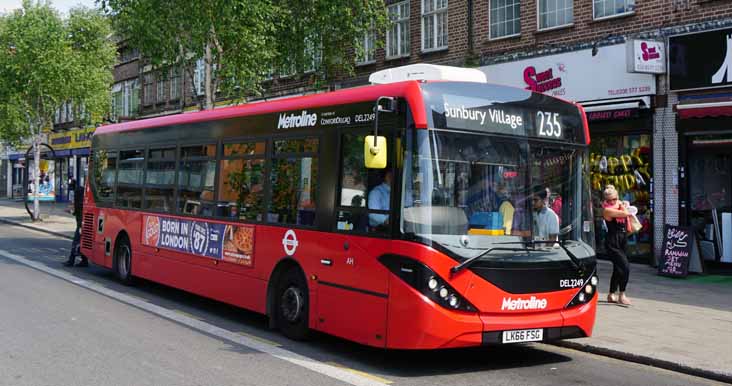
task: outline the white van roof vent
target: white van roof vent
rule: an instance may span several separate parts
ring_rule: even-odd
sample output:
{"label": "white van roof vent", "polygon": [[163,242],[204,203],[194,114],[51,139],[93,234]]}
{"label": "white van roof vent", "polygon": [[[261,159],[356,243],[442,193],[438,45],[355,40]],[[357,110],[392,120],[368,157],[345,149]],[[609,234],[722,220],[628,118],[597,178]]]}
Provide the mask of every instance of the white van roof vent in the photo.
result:
{"label": "white van roof vent", "polygon": [[487,79],[485,73],[476,69],[428,64],[413,64],[394,68],[391,68],[375,72],[370,75],[369,80],[372,84],[382,84],[398,82],[410,80],[431,80],[454,81],[471,82],[486,83]]}

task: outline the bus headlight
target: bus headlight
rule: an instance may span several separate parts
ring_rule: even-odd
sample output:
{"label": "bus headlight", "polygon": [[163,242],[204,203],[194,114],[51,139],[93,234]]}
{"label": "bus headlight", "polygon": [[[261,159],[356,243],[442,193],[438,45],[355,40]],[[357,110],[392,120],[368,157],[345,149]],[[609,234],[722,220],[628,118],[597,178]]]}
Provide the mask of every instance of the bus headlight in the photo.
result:
{"label": "bus headlight", "polygon": [[428,288],[433,291],[436,291],[438,287],[438,283],[439,284],[436,278],[432,277],[431,277],[428,282]]}
{"label": "bus headlight", "polygon": [[455,289],[428,267],[422,263],[407,257],[395,255],[384,255],[378,259],[388,270],[430,300],[447,309],[471,312],[477,312],[477,309],[459,294]]}
{"label": "bus headlight", "polygon": [[457,297],[458,296],[452,295],[448,298],[448,303],[451,307],[456,308],[459,306],[459,301]]}
{"label": "bus headlight", "polygon": [[589,277],[584,279],[584,284],[577,293],[574,297],[564,308],[568,308],[585,304],[591,301],[594,297],[595,292],[597,291],[597,287],[599,280],[595,271]]}

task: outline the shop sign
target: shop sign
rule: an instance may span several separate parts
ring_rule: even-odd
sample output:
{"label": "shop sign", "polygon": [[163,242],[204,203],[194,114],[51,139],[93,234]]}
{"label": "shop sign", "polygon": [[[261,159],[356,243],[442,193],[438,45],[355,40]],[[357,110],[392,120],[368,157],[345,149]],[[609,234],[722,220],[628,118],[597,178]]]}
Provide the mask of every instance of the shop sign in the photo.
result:
{"label": "shop sign", "polygon": [[665,73],[666,62],[664,44],[661,42],[646,40],[631,40],[626,42],[627,71],[630,72],[659,74]]}
{"label": "shop sign", "polygon": [[677,277],[686,277],[689,272],[704,272],[703,262],[700,256],[699,249],[694,236],[694,233],[690,227],[676,226],[666,224],[664,230],[662,255],[658,267],[658,275]]}
{"label": "shop sign", "polygon": [[95,129],[96,128],[88,128],[84,129],[74,130],[63,132],[49,134],[49,142],[52,148],[57,151],[60,150],[64,150],[90,147],[91,141],[91,137]]}
{"label": "shop sign", "polygon": [[670,89],[674,91],[709,88],[732,87],[732,28],[723,29],[699,33],[673,36],[669,37],[669,53],[668,66]]}
{"label": "shop sign", "polygon": [[598,111],[590,112],[586,113],[588,121],[592,122],[599,121],[605,121],[627,119],[636,118],[640,115],[638,109],[634,109],[626,109],[603,111]]}
{"label": "shop sign", "polygon": [[592,50],[588,49],[567,53],[546,56],[506,63],[484,66],[480,68],[486,75],[488,82],[522,88],[573,101],[587,101],[650,95],[655,94],[656,90],[655,75],[643,73],[630,73],[626,71],[626,44],[619,44],[600,48],[596,56],[592,56]]}

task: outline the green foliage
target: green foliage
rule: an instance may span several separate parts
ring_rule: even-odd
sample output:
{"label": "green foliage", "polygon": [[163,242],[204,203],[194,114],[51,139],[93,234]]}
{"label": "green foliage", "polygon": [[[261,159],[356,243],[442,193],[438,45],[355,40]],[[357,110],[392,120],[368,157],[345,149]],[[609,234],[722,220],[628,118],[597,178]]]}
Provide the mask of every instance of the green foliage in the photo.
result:
{"label": "green foliage", "polygon": [[30,138],[39,135],[42,129],[50,128],[56,109],[68,100],[81,109],[83,105],[87,115],[75,113],[75,116],[87,116],[86,125],[99,122],[108,109],[111,80],[116,48],[108,39],[111,33],[111,27],[107,20],[97,11],[81,8],[73,9],[65,20],[46,3],[24,0],[22,9],[0,16],[0,138],[8,142],[17,142],[22,137]]}
{"label": "green foliage", "polygon": [[[199,58],[206,58],[206,65],[213,75],[206,82],[204,108],[213,108],[212,90],[218,90],[218,95],[227,98],[256,94],[262,90],[263,81],[273,74],[289,74],[306,72],[317,79],[330,79],[338,74],[353,72],[353,47],[360,49],[360,39],[368,29],[382,30],[387,21],[383,0],[361,0],[350,2],[335,0],[203,0],[199,1],[179,0],[100,0],[102,7],[112,16],[116,30],[132,46],[138,48],[152,65],[159,68],[176,63],[183,64],[191,81],[193,63]],[[313,56],[321,58],[314,67]]]}

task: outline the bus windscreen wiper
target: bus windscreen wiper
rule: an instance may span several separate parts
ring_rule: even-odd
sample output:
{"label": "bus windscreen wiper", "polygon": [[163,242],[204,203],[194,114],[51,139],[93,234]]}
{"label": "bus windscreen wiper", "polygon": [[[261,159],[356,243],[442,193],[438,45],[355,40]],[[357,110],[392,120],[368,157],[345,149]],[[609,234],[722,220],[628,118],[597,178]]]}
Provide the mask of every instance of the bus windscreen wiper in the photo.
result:
{"label": "bus windscreen wiper", "polygon": [[568,256],[573,265],[577,268],[581,275],[584,271],[584,264],[573,254],[565,247],[564,242],[556,241],[529,240],[525,241],[506,242],[498,243],[494,243],[497,245],[514,245],[518,244],[524,246],[524,248],[492,248],[481,254],[468,259],[450,269],[451,275],[453,275],[463,270],[471,265],[476,261],[488,255],[492,252],[497,250],[502,251],[513,251],[515,252],[530,251],[529,247],[534,247],[538,244],[553,244],[558,243]]}
{"label": "bus windscreen wiper", "polygon": [[[552,244],[550,245],[558,244],[564,251],[568,256],[575,267],[581,275],[584,271],[584,263],[580,260],[572,253],[569,250],[565,245],[565,240],[558,241],[546,240],[526,240],[528,241],[512,242],[506,244],[520,243],[526,246],[534,246],[538,244]],[[501,244],[500,242],[496,244]]]}
{"label": "bus windscreen wiper", "polygon": [[[499,247],[495,248],[491,248],[484,252],[480,254],[470,258],[455,266],[450,269],[451,275],[457,274],[459,272],[463,270],[471,265],[476,261],[488,255],[494,251],[503,251],[520,252],[529,251],[529,248],[508,248]],[[505,243],[496,243],[499,244],[523,244],[523,242],[507,242]]]}

